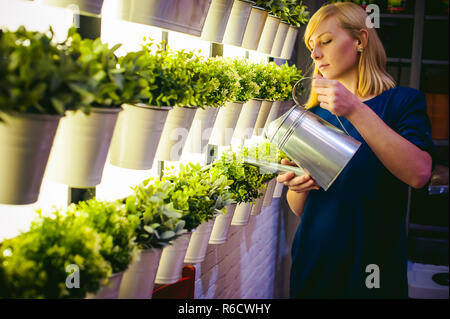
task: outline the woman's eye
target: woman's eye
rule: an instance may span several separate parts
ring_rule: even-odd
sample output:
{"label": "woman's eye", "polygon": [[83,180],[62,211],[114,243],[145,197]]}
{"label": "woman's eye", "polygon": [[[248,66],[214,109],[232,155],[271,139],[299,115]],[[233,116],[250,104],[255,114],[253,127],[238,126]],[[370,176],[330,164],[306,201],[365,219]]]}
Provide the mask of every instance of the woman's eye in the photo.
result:
{"label": "woman's eye", "polygon": [[323,42],[321,43],[324,45],[329,44],[331,41],[331,39]]}

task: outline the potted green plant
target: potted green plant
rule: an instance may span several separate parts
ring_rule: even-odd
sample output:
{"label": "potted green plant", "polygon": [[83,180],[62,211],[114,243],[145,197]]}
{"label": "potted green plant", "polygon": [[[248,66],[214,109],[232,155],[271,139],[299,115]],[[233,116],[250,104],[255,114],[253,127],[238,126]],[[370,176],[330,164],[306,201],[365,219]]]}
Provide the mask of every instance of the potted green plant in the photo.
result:
{"label": "potted green plant", "polygon": [[223,43],[236,46],[241,46],[246,29],[249,19],[252,8],[255,3],[254,1],[242,0],[234,0],[234,1],[227,24],[224,35],[223,39]]}
{"label": "potted green plant", "polygon": [[249,19],[246,28],[241,46],[244,48],[251,50],[256,50],[258,47],[269,13],[264,8],[254,5],[251,10]]}
{"label": "potted green plant", "polygon": [[84,223],[84,219],[78,219],[73,216],[66,216],[59,211],[55,211],[45,217],[39,210],[40,216],[31,226],[30,230],[12,239],[5,240],[0,247],[1,264],[0,297],[5,298],[85,298],[86,294],[96,292],[111,274],[111,266],[103,257],[101,253],[101,237],[96,231]]}
{"label": "potted green plant", "polygon": [[150,48],[153,44],[149,38],[139,51],[129,52],[125,55],[120,57],[118,62],[123,76],[123,86],[121,92],[124,111],[120,113],[113,135],[110,149],[109,160],[111,164],[123,168],[144,170],[152,168],[156,152],[168,114],[173,107],[156,100],[155,93],[163,71],[165,53],[161,43],[157,44],[157,49],[155,55]]}
{"label": "potted green plant", "polygon": [[233,138],[240,142],[245,139],[249,139],[252,135],[262,102],[263,99],[257,98],[260,89],[257,80],[256,68],[257,64],[243,60],[236,60],[236,67],[241,78],[241,91],[237,98],[238,101],[243,102],[242,108],[233,133]]}
{"label": "potted green plant", "polygon": [[267,125],[276,118],[288,111],[294,104],[292,97],[292,91],[294,84],[302,78],[302,71],[294,65],[289,66],[287,62],[280,66],[280,75],[281,79],[278,83],[277,89],[280,94],[279,98],[282,102],[278,111],[278,114],[274,113],[269,114],[266,124]]}
{"label": "potted green plant", "polygon": [[272,0],[268,1],[260,0],[256,0],[255,5],[259,7],[264,8],[269,14],[265,23],[257,49],[257,51],[267,54],[271,53],[281,19],[281,18],[278,14],[281,8],[281,0]]}
{"label": "potted green plant", "polygon": [[219,84],[217,79],[212,79],[203,67],[203,57],[198,55],[194,51],[186,52],[184,50],[178,51],[166,51],[156,51],[156,53],[162,66],[162,71],[156,81],[157,87],[151,91],[153,97],[158,105],[171,105],[175,107],[170,110],[162,132],[161,139],[156,152],[156,159],[163,161],[176,161],[180,158],[197,109],[200,108],[205,108],[208,101],[207,97]]}
{"label": "potted green plant", "polygon": [[[164,248],[162,254],[155,281],[158,284],[167,284],[176,282],[179,278],[181,274],[182,268],[190,242],[191,236],[201,224],[214,218],[215,214],[223,213],[222,209],[226,205],[232,202],[231,193],[227,191],[229,182],[224,176],[212,175],[207,171],[204,171],[199,164],[195,165],[190,163],[186,166],[181,164],[177,174],[169,174],[161,179],[173,182],[174,187],[169,194],[169,201],[173,203],[174,207],[182,211],[181,219],[185,221],[185,228],[190,232],[185,235],[175,240],[172,246]],[[193,252],[192,257],[196,260],[201,259],[205,256],[197,256],[207,251],[206,249],[201,249],[202,245],[198,248],[194,247],[193,250],[200,250],[199,254]],[[200,237],[205,237],[203,231]],[[208,240],[203,241],[208,243]]]}
{"label": "potted green plant", "polygon": [[134,194],[128,197],[125,202],[125,209],[127,214],[139,217],[139,223],[135,230],[136,238],[135,240],[140,250],[139,256],[132,263],[124,275],[120,289],[119,298],[141,298],[146,299],[151,298],[155,279],[163,248],[169,245],[173,241],[187,232],[184,227],[185,223],[181,218],[182,214],[180,210],[174,208],[173,203],[170,202],[169,196],[175,185],[169,181],[152,181],[150,178],[134,188]]}
{"label": "potted green plant", "polygon": [[234,0],[212,0],[208,13],[206,17],[205,23],[202,31],[201,38],[207,41],[218,43],[222,42],[224,35],[230,16],[231,10],[233,6]]}
{"label": "potted green plant", "polygon": [[82,39],[73,26],[69,31],[66,41],[62,44],[62,48],[66,53],[64,62],[68,72],[66,81],[71,93],[79,101],[80,109],[84,112],[72,111],[67,111],[58,128],[49,161],[47,175],[51,180],[75,187],[93,187],[100,183],[113,132],[122,103],[119,92],[123,82],[123,76],[116,66],[118,61],[114,51],[121,46],[119,44],[111,48],[100,40]]}
{"label": "potted green plant", "polygon": [[0,154],[9,154],[0,158],[0,203],[7,204],[29,204],[35,202],[38,198],[40,187],[58,125],[61,118],[67,109],[77,109],[76,100],[69,92],[64,79],[67,75],[64,62],[66,55],[53,42],[53,33],[52,29],[45,33],[28,31],[23,27],[19,27],[16,31],[0,31]]}
{"label": "potted green plant", "polygon": [[[254,80],[255,78],[255,72],[252,66],[252,64],[245,59],[238,59],[236,58],[231,60],[231,67],[237,72],[239,81],[239,88],[236,93],[233,100],[225,103],[224,107],[220,109],[211,135],[209,143],[215,145],[220,145],[225,146],[230,145],[232,138],[245,103],[249,101],[257,94],[259,89]],[[241,123],[245,124],[244,121]]]}
{"label": "potted green plant", "polygon": [[221,57],[207,59],[201,66],[206,74],[210,75],[211,81],[215,81],[216,85],[215,89],[210,91],[206,96],[206,102],[207,107],[204,109],[198,109],[195,115],[191,129],[187,138],[186,146],[186,150],[196,153],[204,153],[208,142],[210,139],[212,131],[216,121],[219,110],[224,106],[226,102],[234,100],[240,88],[239,79],[239,75],[229,59],[225,59]]}
{"label": "potted green plant", "polygon": [[271,110],[279,107],[281,94],[279,90],[282,85],[280,82],[281,80],[281,69],[273,62],[269,62],[255,65],[256,81],[259,87],[259,92],[255,97],[262,100],[261,107],[256,121],[254,127],[253,136],[261,136],[268,116]]}
{"label": "potted green plant", "polygon": [[90,200],[70,205],[68,209],[68,214],[73,215],[78,219],[84,219],[84,223],[96,231],[100,237],[100,253],[107,262],[111,265],[112,273],[108,283],[104,284],[96,294],[88,294],[87,298],[104,299],[117,299],[123,275],[137,252],[137,246],[135,240],[135,230],[138,226],[139,220],[138,216],[133,214],[127,214],[122,201],[109,202],[92,199]]}
{"label": "potted green plant", "polygon": [[287,21],[290,25],[284,43],[280,56],[283,59],[290,59],[292,54],[293,49],[297,38],[299,28],[307,23],[309,19],[309,13],[306,6],[302,4],[302,1],[294,0],[282,0],[284,5],[283,11],[283,15]]}

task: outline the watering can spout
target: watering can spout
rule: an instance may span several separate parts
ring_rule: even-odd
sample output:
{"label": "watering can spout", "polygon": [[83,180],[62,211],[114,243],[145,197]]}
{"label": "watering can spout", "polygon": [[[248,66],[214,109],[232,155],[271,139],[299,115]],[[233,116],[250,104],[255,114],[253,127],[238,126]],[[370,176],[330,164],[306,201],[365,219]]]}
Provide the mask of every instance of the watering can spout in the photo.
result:
{"label": "watering can spout", "polygon": [[320,187],[327,190],[345,167],[356,152],[361,143],[311,112],[301,107],[294,105],[290,110],[277,119],[269,123],[264,130],[263,136],[285,153],[286,155],[313,178]]}

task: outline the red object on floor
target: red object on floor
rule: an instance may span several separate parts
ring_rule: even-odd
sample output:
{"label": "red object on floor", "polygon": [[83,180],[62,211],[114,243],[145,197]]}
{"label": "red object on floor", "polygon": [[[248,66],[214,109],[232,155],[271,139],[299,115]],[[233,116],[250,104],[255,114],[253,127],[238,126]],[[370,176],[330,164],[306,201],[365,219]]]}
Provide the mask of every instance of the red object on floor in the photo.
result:
{"label": "red object on floor", "polygon": [[188,265],[183,267],[182,278],[174,284],[163,285],[156,287],[153,291],[152,299],[194,299],[195,272],[195,267]]}

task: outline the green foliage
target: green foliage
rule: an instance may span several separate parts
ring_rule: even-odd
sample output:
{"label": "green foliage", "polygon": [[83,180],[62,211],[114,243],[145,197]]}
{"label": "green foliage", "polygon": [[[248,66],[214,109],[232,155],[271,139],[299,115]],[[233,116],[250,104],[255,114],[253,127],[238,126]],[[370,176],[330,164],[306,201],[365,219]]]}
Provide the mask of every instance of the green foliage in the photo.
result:
{"label": "green foliage", "polygon": [[216,175],[221,175],[232,181],[230,185],[230,191],[233,196],[233,200],[238,203],[251,202],[260,196],[259,190],[262,188],[263,178],[259,173],[259,169],[253,166],[244,163],[242,158],[245,154],[243,152],[239,153],[234,153],[231,151],[223,153],[220,158],[217,159],[211,164],[209,169]]}
{"label": "green foliage", "polygon": [[68,208],[68,213],[73,215],[79,219],[83,218],[86,220],[83,223],[96,231],[99,235],[101,240],[100,244],[101,248],[100,252],[104,259],[110,263],[113,273],[117,273],[126,270],[132,259],[136,249],[136,245],[134,241],[135,230],[139,223],[139,219],[136,215],[126,214],[122,201],[110,202],[102,202],[95,199],[92,199],[87,201],[78,203],[77,205],[73,204]]}
{"label": "green foliage", "polygon": [[76,109],[76,101],[63,80],[68,75],[65,62],[67,58],[64,52],[56,47],[52,42],[54,34],[51,28],[45,33],[28,31],[22,26],[15,31],[0,31],[0,111],[9,112],[61,115],[68,109]]}
{"label": "green foliage", "polygon": [[267,1],[263,0],[255,0],[257,6],[265,8],[269,13],[278,17],[292,25],[292,26],[299,27],[306,24],[309,20],[309,13],[306,6],[302,4],[302,1],[294,0],[271,0]]}
{"label": "green foliage", "polygon": [[206,105],[213,107],[223,106],[225,102],[234,101],[238,92],[240,91],[239,75],[236,69],[234,68],[231,60],[219,57],[207,59],[204,63],[205,73],[210,75],[211,79],[216,79],[219,84],[217,88],[209,93],[206,97]]}
{"label": "green foliage", "polygon": [[142,51],[146,52],[149,61],[149,65],[155,78],[151,80],[150,94],[147,103],[151,105],[164,106],[195,106],[204,108],[210,100],[207,97],[218,88],[220,83],[217,79],[211,77],[204,66],[204,60],[202,56],[196,55],[194,51],[186,52],[184,50],[176,51],[171,51],[164,47],[164,43],[158,44],[156,49],[153,53],[152,44],[153,43],[149,42],[142,46]]}
{"label": "green foliage", "polygon": [[218,213],[226,213],[223,209],[226,205],[233,203],[232,193],[229,190],[229,186],[232,182],[222,175],[207,169],[202,169],[200,165],[190,163],[185,166],[181,164],[178,174],[169,175],[162,178],[163,181],[170,181],[175,187],[170,191],[168,200],[173,203],[174,207],[182,211],[182,218],[186,224],[186,228],[190,231],[202,223],[211,219]]}
{"label": "green foliage", "polygon": [[184,227],[186,223],[181,219],[182,215],[182,210],[174,208],[174,204],[170,200],[169,194],[173,191],[175,186],[170,182],[149,179],[134,188],[134,194],[128,197],[125,204],[127,214],[139,217],[139,224],[135,230],[136,236],[136,241],[140,249],[160,248],[169,245],[169,242],[175,239],[187,231]]}
{"label": "green foliage", "polygon": [[155,82],[157,69],[152,58],[147,50],[141,50],[136,52],[129,52],[125,55],[120,57],[118,61],[120,69],[119,69],[123,77],[123,85],[120,93],[122,102],[131,104],[146,103],[148,104],[153,97],[151,91],[157,89]]}
{"label": "green foliage", "polygon": [[[73,216],[64,217],[60,212],[56,211],[49,216],[40,215],[39,219],[33,223],[29,231],[9,240],[5,240],[0,247],[0,297],[15,298],[84,298],[87,292],[96,292],[104,280],[111,275],[111,268],[108,262],[104,260],[101,254],[101,238],[95,230],[85,224],[83,219],[78,219]],[[78,265],[80,272],[80,287],[71,289],[66,287],[66,277],[71,274],[66,271],[66,267],[72,264]]]}
{"label": "green foliage", "polygon": [[272,101],[279,100],[282,92],[279,91],[280,87],[285,83],[282,83],[281,72],[280,68],[273,62],[267,63],[254,64],[255,76],[255,81],[259,88],[259,93],[254,97],[258,98]]}
{"label": "green foliage", "polygon": [[109,48],[108,44],[102,43],[100,39],[82,39],[80,35],[76,32],[76,28],[74,26],[69,30],[67,38],[62,47],[69,58],[63,60],[63,66],[66,70],[67,74],[67,83],[72,93],[78,101],[82,110],[88,113],[91,106],[100,107],[119,107],[122,103],[120,92],[123,88],[124,79],[121,70],[117,68],[118,60],[114,53],[121,45],[119,44]]}
{"label": "green foliage", "polygon": [[278,99],[282,101],[292,99],[292,91],[294,84],[302,78],[301,71],[294,65],[290,66],[286,63],[280,66],[278,79],[276,82],[276,86],[275,90],[278,94]]}
{"label": "green foliage", "polygon": [[256,74],[254,68],[254,64],[250,63],[247,59],[234,59],[232,60],[234,68],[237,72],[239,76],[239,82],[240,88],[236,95],[235,102],[246,102],[253,98],[258,94],[259,90],[258,84],[255,81]]}

